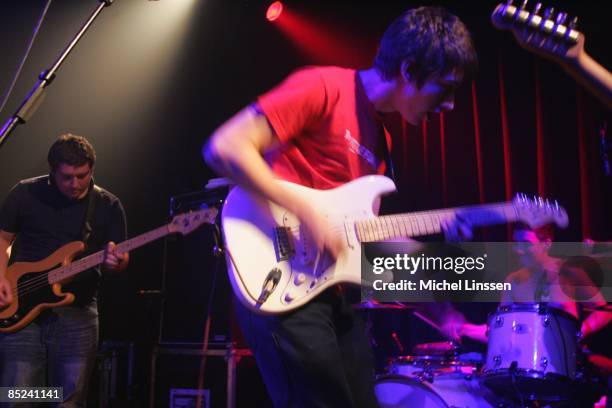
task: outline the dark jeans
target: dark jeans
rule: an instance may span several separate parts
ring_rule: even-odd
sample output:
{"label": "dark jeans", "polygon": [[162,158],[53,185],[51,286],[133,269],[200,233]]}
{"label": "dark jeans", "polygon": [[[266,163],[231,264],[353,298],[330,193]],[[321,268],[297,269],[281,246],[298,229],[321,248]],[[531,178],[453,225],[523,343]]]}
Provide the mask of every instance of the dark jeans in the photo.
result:
{"label": "dark jeans", "polygon": [[333,288],[325,292],[303,307],[290,313],[277,316],[265,316],[254,314],[241,305],[236,306],[238,319],[246,340],[254,354],[268,391],[275,407],[378,407],[373,391],[374,372],[371,352],[362,320],[355,314],[345,296]]}
{"label": "dark jeans", "polygon": [[[40,387],[44,386],[63,387],[64,402],[58,406],[65,407],[82,407],[86,405],[88,380],[95,362],[98,340],[98,320],[97,305],[94,303],[86,307],[67,306],[54,309],[40,317],[17,333],[0,334],[0,386],[11,387]],[[0,407],[8,407],[13,405],[0,403]],[[26,404],[19,404],[20,408]],[[47,408],[50,404],[44,404]]]}

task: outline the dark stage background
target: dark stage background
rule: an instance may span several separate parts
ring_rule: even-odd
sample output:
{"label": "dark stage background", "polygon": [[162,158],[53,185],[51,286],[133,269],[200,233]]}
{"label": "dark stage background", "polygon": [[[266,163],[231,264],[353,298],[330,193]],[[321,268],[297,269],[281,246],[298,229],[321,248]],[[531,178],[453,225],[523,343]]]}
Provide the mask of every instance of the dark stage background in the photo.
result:
{"label": "dark stage background", "polygon": [[[332,64],[366,68],[375,54],[377,41],[387,25],[407,7],[435,2],[389,1],[285,1],[287,11],[276,24],[264,20],[266,2],[205,0],[116,0],[98,19],[59,72],[38,112],[27,124],[20,126],[0,149],[0,200],[18,180],[45,173],[47,148],[60,133],[70,132],[87,136],[97,149],[96,182],[119,196],[126,208],[130,237],[154,228],[168,221],[169,199],[174,196],[201,189],[213,174],[202,162],[200,148],[218,125],[299,66],[310,64]],[[557,199],[569,212],[571,225],[559,234],[559,240],[611,240],[611,180],[604,176],[598,129],[606,119],[610,124],[611,113],[581,88],[554,63],[540,59],[520,48],[510,33],[495,31],[488,18],[497,2],[488,0],[476,2],[445,1],[434,3],[449,6],[471,29],[481,62],[477,76],[458,91],[454,111],[421,127],[412,127],[390,116],[389,128],[403,137],[393,148],[400,193],[384,202],[385,211],[405,211],[508,200],[518,191]],[[212,255],[210,227],[190,237],[157,242],[133,252],[128,274],[104,281],[102,312],[102,340],[136,342],[135,405],[147,400],[149,342],[159,338],[160,296],[137,294],[140,289],[162,290],[165,270],[166,284],[162,341],[200,342],[216,263]],[[49,66],[98,2],[79,0],[56,0],[51,6],[21,76],[0,118],[6,121],[35,82],[38,73]],[[0,3],[0,89],[4,93],[16,70],[45,2],[41,0],[25,0]],[[608,68],[612,67],[609,20],[597,2],[551,1],[555,8],[581,17],[579,28],[587,34],[586,51]],[[235,339],[230,318],[231,303],[224,270],[218,274],[212,326],[216,341]],[[383,336],[390,324],[403,326],[408,349],[415,342],[435,340],[435,334],[409,316],[399,316],[379,324]],[[478,322],[494,307],[460,306]],[[478,239],[503,240],[508,232],[503,228],[479,232]],[[239,393],[258,387],[249,380],[239,380]],[[206,372],[212,376],[216,366],[211,363]]]}

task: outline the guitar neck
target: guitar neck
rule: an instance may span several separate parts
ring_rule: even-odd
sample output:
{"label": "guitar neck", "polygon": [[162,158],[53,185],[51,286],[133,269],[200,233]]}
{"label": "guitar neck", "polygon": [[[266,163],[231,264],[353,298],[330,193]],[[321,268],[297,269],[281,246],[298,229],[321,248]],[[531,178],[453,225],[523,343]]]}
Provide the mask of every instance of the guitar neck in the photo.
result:
{"label": "guitar neck", "polygon": [[[72,277],[84,271],[95,267],[103,263],[105,250],[101,250],[64,266],[59,267],[49,272],[48,279],[49,283],[53,284]],[[145,245],[169,234],[170,230],[168,224],[158,228],[117,244],[115,251],[119,253],[127,252]]]}
{"label": "guitar neck", "polygon": [[499,203],[493,204],[469,207],[464,207],[382,216],[356,222],[355,227],[360,242],[372,242],[429,235],[442,232],[441,223],[453,221],[459,214],[463,220],[474,226],[484,226],[516,221],[518,219],[516,211],[511,203]]}

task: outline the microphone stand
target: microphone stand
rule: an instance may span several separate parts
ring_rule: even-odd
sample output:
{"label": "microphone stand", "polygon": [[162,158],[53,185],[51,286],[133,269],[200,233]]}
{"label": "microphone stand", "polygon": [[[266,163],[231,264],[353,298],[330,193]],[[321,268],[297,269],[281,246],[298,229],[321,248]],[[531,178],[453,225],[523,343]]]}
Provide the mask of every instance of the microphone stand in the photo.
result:
{"label": "microphone stand", "polygon": [[44,98],[47,86],[52,83],[59,68],[84,34],[101,12],[103,8],[111,5],[114,0],[100,0],[100,4],[94,11],[56,60],[52,67],[42,72],[39,76],[39,80],[30,91],[16,112],[4,125],[0,131],[0,146],[2,146],[6,139],[17,126],[27,122],[41,104]]}

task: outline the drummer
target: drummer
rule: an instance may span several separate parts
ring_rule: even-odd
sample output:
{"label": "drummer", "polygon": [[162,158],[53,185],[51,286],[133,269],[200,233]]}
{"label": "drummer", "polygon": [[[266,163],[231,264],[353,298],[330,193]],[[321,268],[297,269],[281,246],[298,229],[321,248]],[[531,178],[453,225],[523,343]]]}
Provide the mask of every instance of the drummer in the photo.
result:
{"label": "drummer", "polygon": [[[576,299],[590,299],[581,305],[594,309],[606,305],[605,301],[583,269],[565,264],[563,259],[551,256],[549,252],[552,242],[554,231],[550,225],[535,229],[531,229],[523,224],[517,224],[514,229],[513,238],[515,244],[514,249],[518,256],[521,267],[507,276],[506,281],[512,284],[512,291],[504,292],[501,299],[501,306],[516,303],[540,303],[545,302],[549,306],[558,308],[579,319],[578,303],[571,301],[560,302],[555,300],[564,299],[568,297]],[[605,327],[612,319],[612,314],[600,311],[591,312],[583,321],[580,329],[582,341]],[[447,331],[454,331],[461,337],[471,338],[478,341],[486,342],[486,324],[476,325],[464,321],[459,327],[446,328]],[[564,279],[573,281],[571,285],[563,284]],[[576,288],[574,293],[568,292]],[[587,293],[577,293],[579,291]]]}

